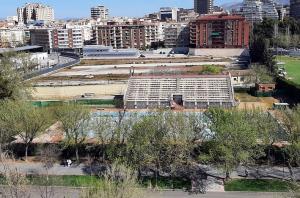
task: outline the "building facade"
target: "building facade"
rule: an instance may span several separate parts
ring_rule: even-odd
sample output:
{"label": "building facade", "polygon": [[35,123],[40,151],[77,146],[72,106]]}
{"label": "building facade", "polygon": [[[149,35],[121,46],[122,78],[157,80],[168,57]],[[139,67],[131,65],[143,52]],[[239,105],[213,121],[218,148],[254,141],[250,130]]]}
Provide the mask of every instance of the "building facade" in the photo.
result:
{"label": "building facade", "polygon": [[189,45],[189,36],[190,38],[188,23],[167,23],[164,29],[164,43],[165,47],[169,48],[180,47],[188,47]]}
{"label": "building facade", "polygon": [[92,7],[91,10],[91,18],[95,19],[96,20],[100,19],[101,20],[107,20],[109,17],[109,9],[104,6],[99,5],[101,6]]}
{"label": "building facade", "polygon": [[290,16],[296,19],[300,19],[300,0],[290,0]]}
{"label": "building facade", "polygon": [[31,4],[27,4],[23,7],[17,8],[18,22],[26,24],[32,21],[54,21],[54,9],[48,6],[37,3],[29,3]]}
{"label": "building facade", "polygon": [[276,20],[280,19],[279,18],[279,14],[277,9],[277,5],[274,0],[261,0],[263,1],[255,0],[244,0],[242,7],[241,6],[240,10],[234,12],[234,14],[238,14],[244,16],[247,20],[248,21],[252,23],[258,22],[262,22],[263,20],[263,18],[268,18]]}
{"label": "building facade", "polygon": [[115,23],[111,23],[111,24],[95,26],[94,29],[94,39],[95,43],[94,44],[107,46],[111,46],[116,49],[129,48],[136,48],[140,49],[145,48],[151,45],[151,43],[158,41],[158,24],[152,23],[139,23],[133,24]]}
{"label": "building facade", "polygon": [[58,29],[33,29],[30,31],[31,39],[31,44],[34,45],[38,45],[43,47],[45,51],[57,51],[72,50],[78,52],[83,48],[84,42],[83,36],[82,33],[82,29],[65,29],[62,28]]}
{"label": "building facade", "polygon": [[15,29],[1,28],[0,31],[0,48],[5,48],[16,47],[22,45],[26,43],[25,35],[25,31],[23,30]]}
{"label": "building facade", "polygon": [[177,8],[166,7],[162,7],[161,9],[160,7],[160,14],[159,14],[161,22],[162,21],[177,21],[178,19],[178,14],[177,16],[178,10]]}
{"label": "building facade", "polygon": [[202,14],[208,14],[213,12],[213,0],[194,0],[194,8],[195,12],[201,15]]}
{"label": "building facade", "polygon": [[244,17],[236,15],[230,15],[222,14],[220,15],[211,15],[201,16],[196,19],[190,23],[190,47],[195,48],[249,48],[249,39],[250,31],[249,24]]}

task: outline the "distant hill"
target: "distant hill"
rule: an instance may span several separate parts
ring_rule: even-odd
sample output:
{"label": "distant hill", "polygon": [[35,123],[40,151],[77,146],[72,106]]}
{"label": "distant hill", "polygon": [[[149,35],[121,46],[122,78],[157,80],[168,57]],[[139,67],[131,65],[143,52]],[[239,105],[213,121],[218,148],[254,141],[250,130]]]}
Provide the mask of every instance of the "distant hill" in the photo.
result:
{"label": "distant hill", "polygon": [[[221,7],[222,7],[226,10],[238,9],[242,6],[243,2],[244,1],[240,0],[238,1],[234,1],[224,4],[221,5]],[[279,3],[285,5],[289,5],[290,1],[291,0],[278,0]]]}

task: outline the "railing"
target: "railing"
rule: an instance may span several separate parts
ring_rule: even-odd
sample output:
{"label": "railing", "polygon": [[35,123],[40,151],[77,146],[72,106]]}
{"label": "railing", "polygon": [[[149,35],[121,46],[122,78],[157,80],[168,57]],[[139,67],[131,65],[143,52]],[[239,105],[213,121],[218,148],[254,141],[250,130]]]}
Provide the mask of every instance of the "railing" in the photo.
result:
{"label": "railing", "polygon": [[60,69],[71,66],[77,64],[81,63],[80,62],[80,58],[76,57],[76,59],[74,59],[74,60],[67,63],[54,65],[53,67],[40,70],[31,72],[31,73],[25,75],[24,78],[26,80],[28,80],[35,77],[49,73],[53,72]]}

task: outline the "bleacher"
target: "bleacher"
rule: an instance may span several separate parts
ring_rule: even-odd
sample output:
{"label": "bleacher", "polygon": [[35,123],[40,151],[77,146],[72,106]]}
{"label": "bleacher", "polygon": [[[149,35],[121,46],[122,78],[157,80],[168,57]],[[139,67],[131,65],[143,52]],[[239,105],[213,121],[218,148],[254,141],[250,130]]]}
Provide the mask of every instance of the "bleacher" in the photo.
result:
{"label": "bleacher", "polygon": [[170,105],[174,100],[174,95],[182,97],[182,106],[189,109],[193,108],[204,109],[211,107],[230,107],[235,106],[234,95],[231,83],[230,76],[226,75],[185,75],[181,76],[139,76],[130,78],[124,100],[126,107],[130,109],[137,108],[141,109],[170,107]]}

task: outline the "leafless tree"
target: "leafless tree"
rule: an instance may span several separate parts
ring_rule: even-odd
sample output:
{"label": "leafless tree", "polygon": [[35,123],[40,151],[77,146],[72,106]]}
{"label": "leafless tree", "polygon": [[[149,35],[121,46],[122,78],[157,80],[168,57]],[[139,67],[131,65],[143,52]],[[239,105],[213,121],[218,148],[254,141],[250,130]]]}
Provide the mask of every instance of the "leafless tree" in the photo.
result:
{"label": "leafless tree", "polygon": [[2,187],[1,191],[1,196],[5,198],[29,198],[30,196],[29,192],[26,185],[30,182],[26,179],[26,175],[22,173],[21,172],[18,168],[11,166],[11,162],[12,163],[16,162],[12,155],[7,154],[9,153],[2,153],[4,152],[0,153],[2,159],[1,164],[3,168],[1,172],[1,173],[4,177],[6,185],[5,187]]}

